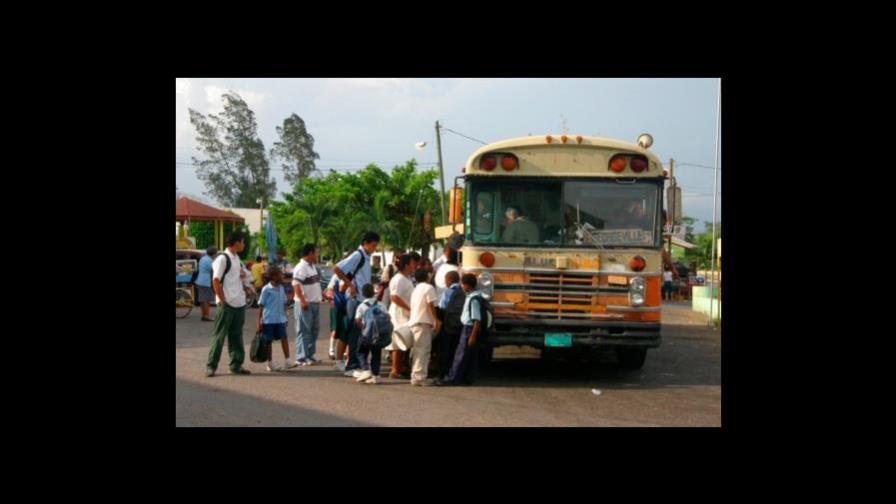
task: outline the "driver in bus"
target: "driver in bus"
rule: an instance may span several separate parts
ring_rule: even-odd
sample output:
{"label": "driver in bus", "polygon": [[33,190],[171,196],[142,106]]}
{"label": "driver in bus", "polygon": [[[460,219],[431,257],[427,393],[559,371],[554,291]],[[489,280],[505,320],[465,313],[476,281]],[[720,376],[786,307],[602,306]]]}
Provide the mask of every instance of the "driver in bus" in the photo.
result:
{"label": "driver in bus", "polygon": [[538,226],[533,222],[523,217],[517,209],[509,206],[505,212],[506,226],[502,235],[502,242],[507,243],[539,243],[539,233]]}
{"label": "driver in bus", "polygon": [[618,213],[616,218],[611,221],[615,229],[647,229],[648,225],[648,221],[642,200],[639,197],[625,202]]}

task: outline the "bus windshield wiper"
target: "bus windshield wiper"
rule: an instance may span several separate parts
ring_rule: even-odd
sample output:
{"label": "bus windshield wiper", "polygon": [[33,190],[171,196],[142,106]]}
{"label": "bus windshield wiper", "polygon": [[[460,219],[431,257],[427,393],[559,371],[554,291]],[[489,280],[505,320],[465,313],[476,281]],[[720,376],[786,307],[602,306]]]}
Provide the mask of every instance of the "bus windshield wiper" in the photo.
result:
{"label": "bus windshield wiper", "polygon": [[582,225],[580,217],[580,209],[578,201],[577,204],[577,219],[575,225],[577,238],[587,237],[591,243],[601,250],[606,250],[594,234],[588,228],[595,230],[597,229],[589,223]]}

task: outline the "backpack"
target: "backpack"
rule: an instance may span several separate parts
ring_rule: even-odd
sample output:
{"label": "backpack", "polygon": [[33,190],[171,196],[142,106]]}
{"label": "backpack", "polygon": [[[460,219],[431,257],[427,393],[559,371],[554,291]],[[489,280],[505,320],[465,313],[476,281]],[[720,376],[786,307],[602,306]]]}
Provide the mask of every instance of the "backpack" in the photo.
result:
{"label": "backpack", "polygon": [[215,256],[215,260],[218,257],[222,256],[224,257],[226,261],[226,265],[225,270],[221,278],[221,281],[223,285],[224,279],[230,270],[231,270],[232,262],[228,255],[224,252],[220,252]]}
{"label": "backpack", "polygon": [[460,320],[466,297],[462,289],[458,288],[449,300],[446,308],[442,312],[443,317],[442,321],[444,330],[448,333],[453,334],[459,334],[462,330],[463,326]]}
{"label": "backpack", "polygon": [[363,319],[363,327],[361,335],[362,344],[377,347],[385,347],[391,343],[391,335],[393,331],[393,326],[389,314],[382,309],[378,303],[372,304],[365,302],[369,307],[365,313]]}
{"label": "backpack", "polygon": [[271,342],[265,340],[262,336],[260,332],[257,332],[252,341],[250,347],[250,354],[249,356],[251,361],[256,363],[267,362],[268,358],[268,354],[271,346]]}
{"label": "backpack", "polygon": [[484,340],[488,335],[494,325],[494,312],[490,302],[480,294],[472,298],[468,310],[469,314],[471,317],[472,305],[474,300],[479,303],[480,313],[483,316],[484,320],[480,321],[479,338]]}
{"label": "backpack", "polygon": [[[339,286],[343,281],[339,280],[336,285],[333,296],[334,300],[334,304],[337,309],[340,309],[346,306],[348,296],[344,293],[340,292]],[[349,280],[353,280],[356,273],[363,267],[364,264],[363,253],[357,267],[350,273],[345,274]],[[360,252],[356,250],[355,252]]]}

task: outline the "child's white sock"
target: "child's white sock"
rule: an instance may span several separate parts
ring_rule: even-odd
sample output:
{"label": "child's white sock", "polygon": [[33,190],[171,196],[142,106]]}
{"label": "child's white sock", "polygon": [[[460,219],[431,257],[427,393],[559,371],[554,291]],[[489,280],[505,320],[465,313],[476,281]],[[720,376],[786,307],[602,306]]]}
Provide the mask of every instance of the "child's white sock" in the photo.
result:
{"label": "child's white sock", "polygon": [[331,338],[330,340],[329,347],[329,353],[333,354],[334,353],[335,353],[336,340],[335,338]]}

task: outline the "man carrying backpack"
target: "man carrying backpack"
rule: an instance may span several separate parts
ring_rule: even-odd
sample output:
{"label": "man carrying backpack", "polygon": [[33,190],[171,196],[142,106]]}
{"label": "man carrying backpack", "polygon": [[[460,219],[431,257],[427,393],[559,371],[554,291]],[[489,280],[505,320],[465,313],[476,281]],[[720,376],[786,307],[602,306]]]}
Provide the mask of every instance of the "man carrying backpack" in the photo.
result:
{"label": "man carrying backpack", "polygon": [[[375,384],[379,383],[380,364],[382,355],[382,349],[391,342],[391,335],[393,328],[390,317],[382,303],[378,302],[375,297],[375,290],[371,284],[365,284],[362,288],[362,293],[365,299],[358,307],[355,317],[355,324],[361,331],[358,354],[361,371],[355,379],[359,382],[369,384]],[[370,360],[368,365],[368,353]]]}
{"label": "man carrying backpack", "polygon": [[213,336],[207,362],[206,377],[214,377],[226,337],[230,358],[230,373],[235,374],[252,374],[241,366],[245,358],[242,334],[245,317],[246,294],[242,283],[247,274],[238,255],[244,248],[243,236],[236,231],[227,236],[227,249],[217,256],[212,265],[212,285],[217,297],[218,309],[216,313],[213,329]]}
{"label": "man carrying backpack", "polygon": [[451,367],[456,349],[463,327],[461,319],[466,296],[460,285],[460,277],[457,271],[449,271],[444,277],[444,281],[447,286],[442,295],[436,308],[437,315],[442,322],[441,327],[434,341],[439,379],[446,379]]}
{"label": "man carrying backpack", "polygon": [[435,385],[472,385],[476,372],[478,348],[477,343],[485,321],[487,301],[483,298],[480,291],[476,290],[477,278],[471,274],[465,274],[462,278],[462,288],[467,294],[461,317],[463,328],[457,347],[451,369],[445,381],[437,381]]}
{"label": "man carrying backpack", "polygon": [[358,354],[358,346],[359,330],[353,320],[358,306],[363,300],[361,289],[364,284],[372,283],[372,274],[370,262],[370,257],[375,251],[381,238],[376,232],[366,232],[362,238],[362,242],[358,249],[337,264],[333,269],[333,273],[338,276],[341,281],[347,283],[348,300],[346,306],[346,326],[349,357],[348,362],[345,367],[345,376],[352,376],[356,378],[360,374]]}

